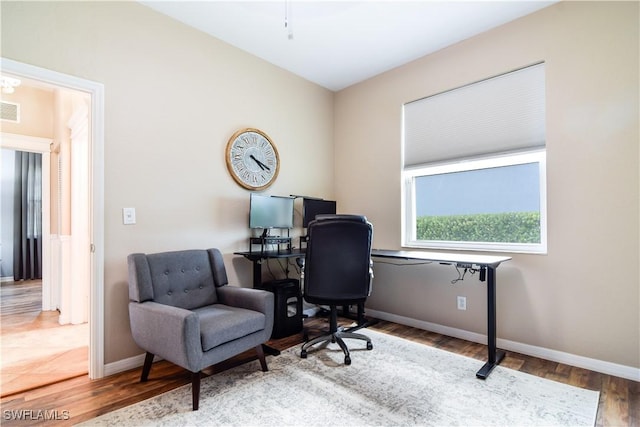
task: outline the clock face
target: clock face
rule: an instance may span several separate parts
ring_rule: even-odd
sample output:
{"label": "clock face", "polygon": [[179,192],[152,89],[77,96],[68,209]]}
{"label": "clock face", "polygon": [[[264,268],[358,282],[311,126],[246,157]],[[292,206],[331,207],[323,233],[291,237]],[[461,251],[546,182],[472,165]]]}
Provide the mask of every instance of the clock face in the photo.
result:
{"label": "clock face", "polygon": [[243,187],[252,190],[261,190],[266,188],[274,182],[279,172],[279,156],[276,147],[267,135],[258,129],[248,128],[236,132],[229,140],[226,150],[226,162],[228,170],[236,182]]}

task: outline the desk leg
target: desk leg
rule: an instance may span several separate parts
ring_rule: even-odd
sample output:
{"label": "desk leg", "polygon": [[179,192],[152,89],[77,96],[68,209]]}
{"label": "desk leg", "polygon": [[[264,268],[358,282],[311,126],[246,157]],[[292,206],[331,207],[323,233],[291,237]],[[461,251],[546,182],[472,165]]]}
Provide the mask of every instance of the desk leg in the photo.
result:
{"label": "desk leg", "polygon": [[259,259],[255,259],[251,262],[253,262],[253,287],[258,289],[261,288],[262,281],[261,264],[261,260]]}
{"label": "desk leg", "polygon": [[357,324],[356,326],[344,329],[345,332],[354,332],[360,329],[369,327],[378,323],[378,319],[367,319],[365,316],[365,310],[364,303],[357,303],[357,317],[354,318],[349,312],[349,306],[343,306],[343,311],[341,315],[347,318],[357,320]]}
{"label": "desk leg", "polygon": [[476,373],[476,377],[482,379],[486,379],[495,366],[498,365],[505,355],[503,351],[497,349],[496,324],[496,291],[495,268],[491,266],[487,266],[487,287],[488,329],[488,362]]}

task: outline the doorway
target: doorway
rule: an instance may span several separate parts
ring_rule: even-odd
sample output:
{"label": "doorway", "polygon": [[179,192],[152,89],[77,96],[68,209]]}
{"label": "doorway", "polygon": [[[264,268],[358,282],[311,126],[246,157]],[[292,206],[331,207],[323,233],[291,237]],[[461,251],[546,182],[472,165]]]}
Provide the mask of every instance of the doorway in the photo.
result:
{"label": "doorway", "polygon": [[[73,114],[56,108],[65,99],[80,98],[82,106],[89,101],[88,95],[47,87],[38,87],[24,79],[16,94],[3,94],[2,101],[11,100],[31,117],[23,123],[4,122],[3,130],[22,133],[2,132],[1,154],[2,170],[1,234],[3,251],[0,257],[0,271],[2,278],[0,289],[0,337],[2,341],[0,369],[1,397],[87,374],[89,337],[88,310],[89,278],[87,213],[89,202],[88,193],[68,185],[62,177],[73,176],[86,183],[89,159],[86,153],[87,137],[79,138],[68,116]],[[51,115],[63,125],[52,127],[64,130],[52,139],[34,137],[20,134],[39,131],[32,122],[48,122],[51,128]],[[74,187],[86,188],[87,184]],[[85,113],[84,121],[89,122]]]}
{"label": "doorway", "polygon": [[[103,208],[104,191],[103,172],[104,89],[102,84],[63,74],[57,72],[2,58],[1,66],[3,75],[6,73],[18,79],[26,79],[44,85],[66,90],[78,91],[88,96],[87,113],[89,117],[88,124],[82,131],[86,133],[88,139],[87,176],[84,180],[89,196],[80,208],[88,232],[85,244],[86,260],[81,263],[86,270],[89,284],[87,293],[88,307],[86,315],[89,321],[89,358],[88,369],[89,377],[93,379],[100,378],[104,375],[103,274],[104,223]],[[43,263],[49,263],[50,272],[57,268],[63,269],[65,264],[52,257],[51,242],[49,240],[47,252],[43,246]],[[43,286],[43,305],[50,298],[53,303],[59,291],[50,288],[51,295],[47,296],[47,287]],[[43,277],[46,281],[46,267],[43,265]],[[61,292],[61,302],[63,297]]]}

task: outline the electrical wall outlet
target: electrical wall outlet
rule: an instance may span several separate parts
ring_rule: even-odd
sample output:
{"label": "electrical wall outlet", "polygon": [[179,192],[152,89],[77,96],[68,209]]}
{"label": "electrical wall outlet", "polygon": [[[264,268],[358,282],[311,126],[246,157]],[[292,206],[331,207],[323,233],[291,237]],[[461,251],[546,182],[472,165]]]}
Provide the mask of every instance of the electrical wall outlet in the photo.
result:
{"label": "electrical wall outlet", "polygon": [[466,310],[466,297],[462,296],[457,296],[457,306],[458,310]]}

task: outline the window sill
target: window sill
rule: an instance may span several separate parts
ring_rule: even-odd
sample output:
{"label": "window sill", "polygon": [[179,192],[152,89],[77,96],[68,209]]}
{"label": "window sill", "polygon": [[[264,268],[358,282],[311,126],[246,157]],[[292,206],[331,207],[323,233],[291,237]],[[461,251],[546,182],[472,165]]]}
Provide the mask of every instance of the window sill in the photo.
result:
{"label": "window sill", "polygon": [[491,252],[510,254],[522,254],[547,255],[547,247],[543,244],[516,244],[494,243],[464,242],[449,242],[425,241],[417,242],[403,242],[402,248],[415,249],[442,250],[453,251],[468,251]]}

